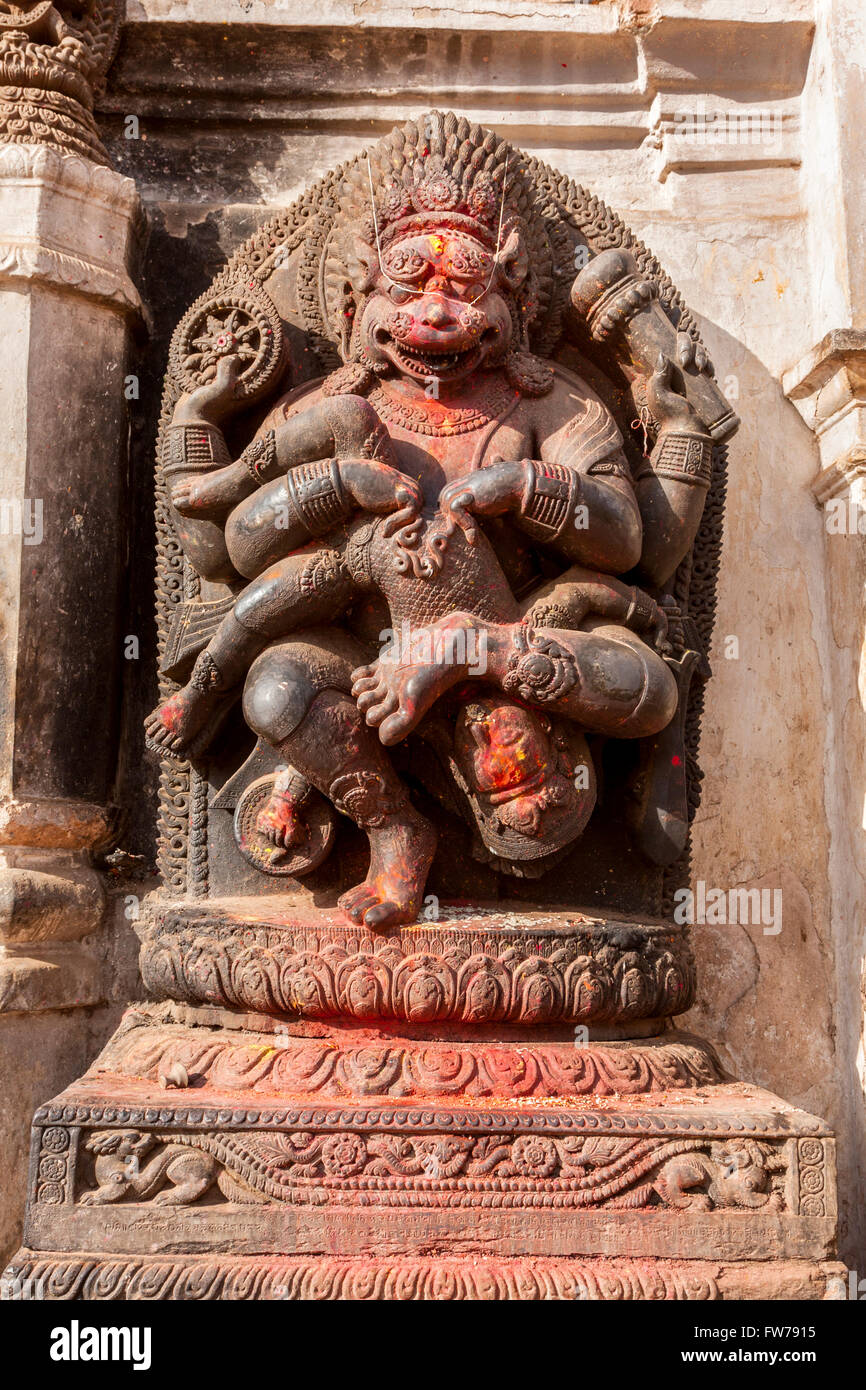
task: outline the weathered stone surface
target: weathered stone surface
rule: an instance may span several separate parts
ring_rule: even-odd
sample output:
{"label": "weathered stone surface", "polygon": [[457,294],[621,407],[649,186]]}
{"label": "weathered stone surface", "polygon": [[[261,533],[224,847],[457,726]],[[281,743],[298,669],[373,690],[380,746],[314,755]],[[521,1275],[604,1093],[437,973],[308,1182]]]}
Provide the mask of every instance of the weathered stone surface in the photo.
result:
{"label": "weathered stone surface", "polygon": [[101,879],[81,858],[71,855],[65,863],[61,854],[17,847],[0,856],[3,871],[0,875],[0,942],[78,939],[97,929],[102,922],[105,908],[105,893]]}
{"label": "weathered stone surface", "polygon": [[460,1094],[506,1098],[557,1096],[621,1096],[718,1083],[723,1075],[711,1050],[698,1039],[672,1032],[641,1041],[605,1042],[581,1038],[581,1029],[534,1028],[530,1039],[519,1026],[488,1026],[483,1043],[466,1027],[417,1025],[412,1031],[383,1019],[363,1027],[345,1021],[337,1027],[248,1015],[240,1017],[226,1010],[150,1005],[130,1010],[117,1034],[93,1064],[92,1074],[122,1075],[174,1086],[253,1091],[262,1095],[437,1097]]}
{"label": "weathered stone surface", "polygon": [[34,1289],[51,1301],[87,1299],[272,1301],[391,1300],[399,1301],[454,1300],[703,1301],[755,1299],[814,1300],[845,1297],[846,1267],[834,1262],[776,1260],[755,1264],[647,1259],[492,1259],[475,1255],[458,1259],[309,1260],[284,1258],[191,1256],[97,1260],[91,1256],[53,1257],[22,1249],[3,1276],[0,1298],[32,1297]]}
{"label": "weathered stone surface", "polygon": [[[844,1242],[852,1265],[862,1258],[863,1230],[856,1173],[863,1162],[862,1029],[864,728],[860,681],[864,550],[856,536],[828,536],[812,488],[823,502],[828,433],[813,441],[777,388],[784,374],[832,330],[862,331],[862,242],[856,177],[862,89],[848,55],[856,50],[862,20],[856,0],[719,1],[709,13],[669,0],[643,5],[535,6],[530,34],[524,8],[501,0],[495,31],[485,7],[415,10],[408,30],[405,8],[328,3],[312,16],[256,0],[242,8],[225,0],[143,0],[129,16],[118,67],[101,102],[113,155],[141,186],[151,216],[153,261],[172,265],[170,278],[153,269],[146,289],[158,335],[142,361],[150,395],[138,408],[133,488],[139,513],[149,510],[152,424],[170,328],[254,227],[411,108],[420,112],[458,82],[460,105],[608,199],[676,274],[743,424],[731,458],[728,515],[701,759],[707,778],[695,828],[690,882],[783,891],[782,932],[766,935],[761,924],[698,924],[693,935],[705,989],[689,1022],[718,1044],[726,1065],[829,1117],[839,1136]],[[740,107],[770,118],[771,140],[703,140],[695,120]],[[149,806],[135,734],[128,746],[125,797],[141,847],[147,847]],[[141,568],[132,608],[139,615],[150,610],[149,582]],[[130,690],[131,726],[152,702],[150,691]],[[856,411],[840,421],[836,438],[857,446]],[[138,112],[146,142],[125,139],[123,117]],[[826,405],[823,369],[804,400]],[[837,481],[853,478],[856,503],[861,467],[854,456]],[[142,555],[149,523],[138,516],[134,552]],[[479,868],[484,895],[497,887]]]}
{"label": "weathered stone surface", "polygon": [[[220,1086],[218,1070],[192,1088],[165,1087],[96,1069],[35,1114],[25,1260],[67,1264],[67,1278],[83,1279],[94,1266],[79,1252],[98,1247],[107,1282],[122,1297],[133,1296],[130,1273],[150,1269],[158,1297],[167,1297],[189,1258],[165,1260],[187,1242],[220,1290],[237,1256],[272,1256],[272,1269],[297,1269],[286,1297],[304,1297],[303,1256],[325,1256],[334,1246],[375,1284],[400,1265],[434,1275],[416,1253],[433,1244],[446,1266],[454,1257],[483,1256],[515,1277],[529,1256],[566,1280],[574,1258],[621,1261],[636,1277],[645,1259],[683,1263],[658,1269],[685,1280],[676,1296],[698,1297],[704,1262],[802,1261],[778,1281],[726,1270],[726,1287],[779,1298],[798,1268],[813,1296],[824,1296],[835,1227],[833,1143],[823,1123],[752,1087],[726,1084],[608,1099],[594,1093],[577,1100],[430,1095],[421,1107],[410,1097],[279,1098]],[[324,1287],[353,1268],[318,1260]],[[13,1261],[6,1278],[21,1277],[20,1258]],[[64,1296],[61,1279],[46,1296]],[[639,1279],[629,1296],[646,1297]],[[539,1296],[531,1282],[521,1296]]]}
{"label": "weathered stone surface", "polygon": [[[41,976],[29,970],[21,987],[27,991],[21,1011],[0,1017],[0,1075],[4,1079],[0,1096],[0,1127],[4,1136],[0,1151],[0,1187],[3,1197],[0,1209],[0,1258],[5,1262],[20,1242],[21,1222],[26,1200],[29,1141],[21,1116],[31,1114],[48,1092],[54,1093],[81,1073],[103,1038],[116,1022],[118,1009],[87,1007],[93,994],[101,997],[105,990],[95,988],[91,974],[82,981],[74,966],[66,975],[62,960],[53,967],[52,981],[57,981],[53,1008],[46,989],[41,996],[35,992]],[[75,997],[76,985],[85,984],[80,1001]]]}

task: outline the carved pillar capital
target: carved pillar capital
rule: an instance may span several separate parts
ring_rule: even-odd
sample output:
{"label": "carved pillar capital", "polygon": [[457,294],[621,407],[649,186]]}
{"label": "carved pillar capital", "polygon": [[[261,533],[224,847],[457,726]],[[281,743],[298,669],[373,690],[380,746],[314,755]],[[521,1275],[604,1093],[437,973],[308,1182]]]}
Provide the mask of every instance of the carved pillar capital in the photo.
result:
{"label": "carved pillar capital", "polygon": [[141,314],[141,300],[129,273],[140,217],[139,198],[132,180],[89,159],[42,145],[0,144],[0,285],[8,281],[24,281],[87,297],[127,313]]}
{"label": "carved pillar capital", "polygon": [[817,439],[820,463],[819,472],[813,483],[814,494],[821,504],[848,491],[854,484],[861,488],[866,477],[866,331],[850,328],[830,331],[816,347],[782,376],[783,389]]}
{"label": "carved pillar capital", "polygon": [[0,141],[24,145],[38,144],[85,156],[101,165],[108,162],[92,113],[94,93],[99,87],[116,49],[120,19],[119,0],[40,0],[7,0],[0,15]]}

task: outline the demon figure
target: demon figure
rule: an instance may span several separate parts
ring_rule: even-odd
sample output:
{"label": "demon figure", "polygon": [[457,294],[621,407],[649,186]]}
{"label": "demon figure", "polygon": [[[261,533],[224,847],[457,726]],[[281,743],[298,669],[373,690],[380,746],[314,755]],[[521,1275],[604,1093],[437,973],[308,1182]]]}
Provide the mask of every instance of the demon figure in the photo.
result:
{"label": "demon figure", "polygon": [[[700,349],[654,306],[663,323],[637,399],[656,436],[653,449],[633,468],[612,410],[581,375],[531,350],[533,324],[551,310],[549,236],[532,169],[498,137],[464,120],[435,113],[399,130],[345,170],[319,262],[326,329],[343,365],[285,391],[285,352],[275,345],[291,313],[267,310],[255,321],[226,293],[186,343],[187,389],[174,401],[164,434],[163,472],[173,526],[188,566],[207,594],[190,664],[162,667],[186,675],[147,720],[148,743],[168,759],[204,758],[236,698],[258,742],[244,778],[265,767],[270,777],[242,837],[263,872],[312,861],[315,796],[356,822],[370,838],[370,873],[339,900],[352,920],[379,929],[415,920],[437,844],[436,828],[417,810],[388,750],[417,739],[431,750],[492,862],[512,871],[545,869],[581,835],[593,811],[598,785],[586,735],[656,740],[682,714],[683,670],[667,644],[671,578],[693,545],[710,480],[712,432],[683,386],[682,366],[701,376]],[[613,269],[589,261],[571,295],[574,306],[608,326],[648,306],[646,283],[622,254]],[[239,436],[235,417],[251,405],[243,379],[268,353],[274,360],[270,409]],[[651,777],[648,840],[680,835],[683,807],[666,801]],[[261,279],[252,278],[249,293],[262,301]]]}

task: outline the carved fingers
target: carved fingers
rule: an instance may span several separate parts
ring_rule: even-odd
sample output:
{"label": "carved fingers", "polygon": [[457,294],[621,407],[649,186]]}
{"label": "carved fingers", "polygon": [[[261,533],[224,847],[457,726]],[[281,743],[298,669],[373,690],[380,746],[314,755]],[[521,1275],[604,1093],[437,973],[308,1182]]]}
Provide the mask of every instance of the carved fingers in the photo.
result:
{"label": "carved fingers", "polygon": [[687,369],[694,364],[698,371],[712,373],[712,364],[704,346],[685,332],[678,332],[676,336],[676,349],[678,365]]}
{"label": "carved fingers", "polygon": [[451,533],[456,525],[463,530],[469,544],[474,544],[477,537],[477,529],[471,514],[490,517],[500,515],[519,506],[527,484],[527,467],[523,461],[507,461],[499,459],[488,466],[477,470],[447,485],[439,495],[439,507]]}
{"label": "carved fingers", "polygon": [[340,479],[344,487],[361,510],[377,514],[401,513],[401,524],[420,513],[423,501],[423,494],[419,483],[413,478],[380,461],[360,458],[350,458],[338,460]]}
{"label": "carved fingers", "polygon": [[476,503],[471,489],[462,486],[462,479],[457,483],[445,488],[440,495],[440,507],[446,522],[446,534],[450,535],[456,527],[462,529],[469,545],[474,545],[477,538],[477,529],[469,513]]}
{"label": "carved fingers", "polygon": [[236,353],[219,358],[213,379],[193,390],[180,401],[174,415],[175,424],[199,419],[216,425],[241,404],[237,391],[238,380],[245,363]]}
{"label": "carved fingers", "polygon": [[663,354],[659,354],[654,373],[648,378],[646,391],[647,403],[652,414],[661,427],[671,426],[700,425],[699,418],[686,397],[675,389],[672,384],[673,364],[670,359]]}

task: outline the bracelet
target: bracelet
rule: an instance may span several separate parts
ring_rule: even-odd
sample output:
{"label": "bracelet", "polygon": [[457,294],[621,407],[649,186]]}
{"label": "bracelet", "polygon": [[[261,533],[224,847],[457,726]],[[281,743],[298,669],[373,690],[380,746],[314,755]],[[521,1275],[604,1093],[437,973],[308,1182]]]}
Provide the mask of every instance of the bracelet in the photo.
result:
{"label": "bracelet", "polygon": [[649,628],[656,622],[658,615],[658,609],[654,600],[647,594],[635,585],[631,589],[631,600],[624,621],[625,626],[630,626],[635,619],[635,625],[640,628]]}
{"label": "bracelet", "polygon": [[326,534],[349,515],[351,506],[344,493],[336,459],[325,459],[297,466],[286,475],[288,501],[297,518],[313,537]]}
{"label": "bracelet", "polygon": [[222,691],[226,688],[223,676],[216,662],[207,650],[203,650],[197,658],[189,679],[189,685],[203,694]]}
{"label": "bracelet", "polygon": [[166,475],[183,471],[201,471],[230,464],[231,460],[222,431],[213,425],[203,424],[171,425],[167,432],[167,438],[164,469]]}
{"label": "bracelet", "polygon": [[665,477],[709,487],[712,473],[712,441],[708,436],[665,432],[660,437],[647,464],[638,473],[637,480],[650,475]]}
{"label": "bracelet", "polygon": [[238,461],[243,462],[257,485],[262,486],[272,479],[267,476],[269,471],[275,468],[277,460],[275,438],[275,432],[271,430],[264,435],[253,440],[242,453]]}
{"label": "bracelet", "polygon": [[522,501],[520,513],[524,529],[532,536],[542,541],[554,540],[571,524],[579,485],[577,474],[572,469],[559,464],[526,460],[530,474]]}
{"label": "bracelet", "polygon": [[387,818],[402,810],[405,804],[401,791],[390,787],[380,774],[367,771],[358,771],[340,776],[330,786],[328,795],[337,810],[353,819],[361,828],[373,828],[381,826]]}

